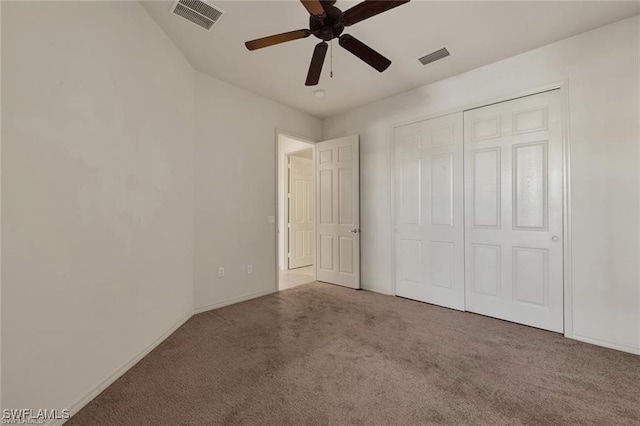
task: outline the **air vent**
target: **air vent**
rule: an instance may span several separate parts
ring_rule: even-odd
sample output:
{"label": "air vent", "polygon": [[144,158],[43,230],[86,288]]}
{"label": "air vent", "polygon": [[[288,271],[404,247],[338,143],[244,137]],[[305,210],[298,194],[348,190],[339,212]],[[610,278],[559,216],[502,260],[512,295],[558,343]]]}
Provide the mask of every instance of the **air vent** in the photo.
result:
{"label": "air vent", "polygon": [[428,54],[418,59],[421,64],[422,62],[422,65],[426,65],[428,64],[444,58],[450,56],[450,53],[445,46],[443,48]]}
{"label": "air vent", "polygon": [[207,2],[200,0],[176,0],[169,11],[183,18],[203,29],[211,31],[213,27],[220,19],[225,12]]}

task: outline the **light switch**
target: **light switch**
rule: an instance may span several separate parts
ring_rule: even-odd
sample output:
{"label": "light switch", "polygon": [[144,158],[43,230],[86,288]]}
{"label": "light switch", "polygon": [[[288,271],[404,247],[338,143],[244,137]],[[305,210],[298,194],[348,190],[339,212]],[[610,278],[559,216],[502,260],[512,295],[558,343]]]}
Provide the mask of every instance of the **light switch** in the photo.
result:
{"label": "light switch", "polygon": [[275,224],[275,216],[268,216],[268,220],[267,223],[270,224]]}

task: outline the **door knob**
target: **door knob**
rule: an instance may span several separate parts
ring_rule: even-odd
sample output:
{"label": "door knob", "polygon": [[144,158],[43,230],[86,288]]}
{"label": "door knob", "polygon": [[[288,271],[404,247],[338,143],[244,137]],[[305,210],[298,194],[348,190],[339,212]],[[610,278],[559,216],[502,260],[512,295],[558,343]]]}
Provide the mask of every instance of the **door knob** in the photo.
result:
{"label": "door knob", "polygon": [[557,236],[554,236],[551,238],[553,242],[559,242],[560,240],[561,239]]}
{"label": "door knob", "polygon": [[360,230],[356,228],[349,230],[350,233],[354,233],[355,234],[360,232]]}

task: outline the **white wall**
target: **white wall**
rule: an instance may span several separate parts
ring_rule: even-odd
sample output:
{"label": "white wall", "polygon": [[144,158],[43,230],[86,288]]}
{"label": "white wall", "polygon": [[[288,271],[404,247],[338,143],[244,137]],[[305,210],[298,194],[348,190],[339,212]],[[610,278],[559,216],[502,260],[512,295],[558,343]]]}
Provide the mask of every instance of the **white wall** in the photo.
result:
{"label": "white wall", "polygon": [[[276,255],[275,224],[267,224],[267,217],[276,215],[276,128],[312,140],[318,140],[321,133],[321,123],[318,119],[201,74],[197,72],[196,111],[195,212],[195,269],[194,302],[196,312],[276,290]],[[225,277],[218,277],[218,267],[225,267]],[[253,274],[247,274],[247,264],[253,264]]]}
{"label": "white wall", "polygon": [[[2,401],[2,355],[2,295],[2,244],[0,244],[0,411],[4,408]],[[0,190],[2,187],[2,139],[1,135],[2,123],[2,114],[0,113]],[[2,204],[1,189],[0,192],[0,243],[2,240]],[[1,75],[2,73],[0,65],[0,93],[2,93],[2,80]],[[0,24],[2,21],[2,2],[0,2]],[[0,53],[1,55],[2,37],[2,32],[0,28]],[[2,106],[1,95],[0,98],[0,111],[2,110]],[[2,62],[0,56],[0,64]]]}
{"label": "white wall", "polygon": [[[275,290],[275,226],[267,224],[267,216],[275,214],[276,185],[275,128],[315,140],[321,139],[322,123],[314,118],[193,71],[187,62],[137,2],[2,2],[2,270],[2,406],[16,408],[68,408],[141,352],[194,307],[203,309]],[[391,293],[390,158],[390,130],[395,123],[534,88],[569,77],[572,143],[574,330],[576,336],[637,351],[640,340],[638,265],[640,261],[638,111],[638,22],[635,18],[352,111],[324,122],[325,138],[361,132],[362,178],[363,281],[366,288]],[[226,277],[218,278],[217,267],[226,267]],[[252,276],[245,272],[249,262],[255,267]]]}
{"label": "white wall", "polygon": [[640,351],[640,285],[639,274],[640,244],[639,92],[639,39],[640,17],[630,19],[568,39],[429,85],[418,88],[325,120],[323,126],[325,139],[356,133],[361,134],[361,180],[362,280],[364,288],[392,294],[391,217],[391,129],[394,124],[435,114],[460,109],[468,105],[528,91],[568,79],[570,106],[572,221],[573,337],[636,352]]}
{"label": "white wall", "polygon": [[3,408],[69,408],[149,345],[192,309],[193,255],[193,204],[194,76],[191,66],[137,2],[3,2],[2,7],[2,302],[2,372]]}
{"label": "white wall", "polygon": [[[283,230],[278,235],[278,262],[280,270],[287,270],[286,254],[288,245],[285,238],[287,234],[287,216],[286,212],[287,206],[288,170],[287,156],[291,153],[307,149],[311,144],[282,134],[278,136],[277,157],[277,172],[279,177],[277,198],[278,208],[278,229]],[[312,159],[313,154],[313,150],[310,150]]]}

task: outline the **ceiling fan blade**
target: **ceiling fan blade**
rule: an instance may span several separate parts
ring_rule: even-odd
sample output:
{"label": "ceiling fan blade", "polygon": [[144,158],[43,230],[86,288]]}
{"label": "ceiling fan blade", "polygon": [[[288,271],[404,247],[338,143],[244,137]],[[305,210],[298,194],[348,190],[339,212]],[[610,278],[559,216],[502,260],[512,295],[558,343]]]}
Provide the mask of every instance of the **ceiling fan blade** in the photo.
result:
{"label": "ceiling fan blade", "polygon": [[245,45],[249,50],[254,50],[278,44],[290,41],[304,38],[308,37],[312,33],[308,30],[304,29],[283,33],[249,41],[246,42]]}
{"label": "ceiling fan blade", "polygon": [[318,0],[301,0],[301,4],[302,3],[309,13],[311,15],[324,17],[326,14],[324,9],[320,1]]}
{"label": "ceiling fan blade", "polygon": [[411,0],[399,0],[395,1],[377,0],[366,0],[362,2],[344,12],[344,25],[349,26],[401,5],[409,2]]}
{"label": "ceiling fan blade", "polygon": [[339,39],[339,44],[344,48],[368,64],[379,72],[383,72],[391,65],[391,61],[354,37],[348,34],[344,34]]}
{"label": "ceiling fan blade", "polygon": [[313,86],[318,84],[320,77],[324,61],[327,51],[329,45],[324,41],[316,45],[311,61],[305,85],[308,86]]}

